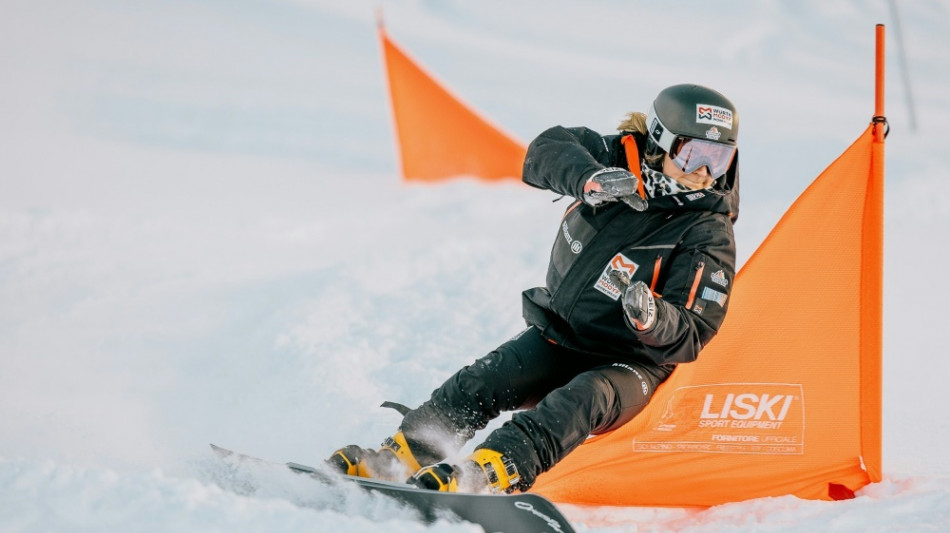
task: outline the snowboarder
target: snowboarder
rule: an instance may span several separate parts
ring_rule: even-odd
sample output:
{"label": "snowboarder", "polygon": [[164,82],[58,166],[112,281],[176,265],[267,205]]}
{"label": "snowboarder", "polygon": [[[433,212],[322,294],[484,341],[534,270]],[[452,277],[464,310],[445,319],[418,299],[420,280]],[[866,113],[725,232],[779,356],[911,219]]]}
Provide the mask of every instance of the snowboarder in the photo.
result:
{"label": "snowboarder", "polygon": [[[632,112],[618,128],[619,134],[603,136],[587,128],[550,127],[528,146],[522,178],[529,185],[574,198],[557,229],[545,285],[523,292],[523,315],[529,328],[474,363],[455,373],[419,407],[407,412],[397,432],[374,451],[350,445],[335,452],[327,463],[350,475],[405,481],[433,490],[506,492],[529,489],[535,480],[592,435],[616,429],[640,413],[677,364],[692,362],[718,331],[726,314],[735,268],[734,224],[738,213],[737,112],[728,98],[706,87],[685,84],[668,87],[658,94],[647,114]],[[502,411],[516,411],[511,420],[488,435],[469,457],[454,464],[445,461]]]}

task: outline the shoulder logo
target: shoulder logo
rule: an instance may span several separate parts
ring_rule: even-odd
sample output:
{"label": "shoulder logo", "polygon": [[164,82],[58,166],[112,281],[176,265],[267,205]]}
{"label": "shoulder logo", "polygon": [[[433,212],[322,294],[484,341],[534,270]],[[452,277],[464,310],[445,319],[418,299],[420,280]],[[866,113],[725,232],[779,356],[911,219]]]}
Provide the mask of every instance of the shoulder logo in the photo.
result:
{"label": "shoulder logo", "polygon": [[583,251],[583,246],[582,242],[573,238],[570,233],[569,227],[566,220],[562,224],[562,232],[564,237],[566,241],[569,245],[571,250],[574,254],[579,254]]}

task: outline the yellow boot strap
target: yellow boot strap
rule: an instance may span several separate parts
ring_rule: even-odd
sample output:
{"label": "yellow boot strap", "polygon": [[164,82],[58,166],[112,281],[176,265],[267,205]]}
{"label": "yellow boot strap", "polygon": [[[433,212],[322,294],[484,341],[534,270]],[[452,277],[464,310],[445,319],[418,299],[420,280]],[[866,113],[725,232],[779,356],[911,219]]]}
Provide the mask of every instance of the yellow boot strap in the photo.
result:
{"label": "yellow boot strap", "polygon": [[520,477],[516,465],[508,458],[499,452],[488,449],[478,449],[468,458],[481,468],[487,479],[490,488],[492,492],[505,492],[520,481]]}

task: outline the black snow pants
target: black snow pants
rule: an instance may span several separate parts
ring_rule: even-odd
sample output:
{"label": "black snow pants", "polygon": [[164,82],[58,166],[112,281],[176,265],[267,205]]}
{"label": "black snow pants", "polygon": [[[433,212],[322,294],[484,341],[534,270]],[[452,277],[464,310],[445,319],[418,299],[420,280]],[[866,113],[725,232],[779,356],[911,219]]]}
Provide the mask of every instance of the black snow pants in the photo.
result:
{"label": "black snow pants", "polygon": [[406,415],[401,426],[410,448],[422,465],[433,464],[455,454],[479,430],[503,411],[520,410],[505,424],[491,433],[477,448],[488,448],[508,456],[518,468],[522,480],[517,488],[527,490],[539,474],[549,469],[593,434],[600,434],[617,428],[634,418],[646,405],[657,387],[672,371],[672,367],[628,361],[571,350],[554,344],[542,337],[536,328],[531,327],[471,365],[464,367],[433,392],[429,400]]}

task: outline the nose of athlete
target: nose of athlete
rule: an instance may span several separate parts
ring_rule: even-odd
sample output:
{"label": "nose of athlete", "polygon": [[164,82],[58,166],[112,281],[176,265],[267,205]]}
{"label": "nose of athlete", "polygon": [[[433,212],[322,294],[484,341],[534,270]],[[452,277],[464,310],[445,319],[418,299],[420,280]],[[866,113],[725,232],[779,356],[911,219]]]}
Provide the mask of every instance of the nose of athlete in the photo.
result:
{"label": "nose of athlete", "polygon": [[707,166],[702,166],[691,173],[682,176],[676,181],[689,188],[695,190],[706,188],[712,185],[713,180],[711,177]]}

